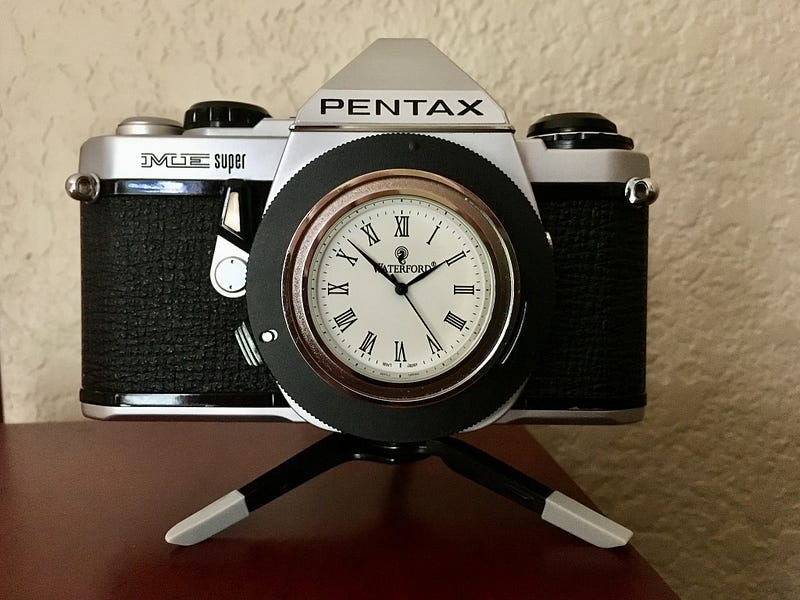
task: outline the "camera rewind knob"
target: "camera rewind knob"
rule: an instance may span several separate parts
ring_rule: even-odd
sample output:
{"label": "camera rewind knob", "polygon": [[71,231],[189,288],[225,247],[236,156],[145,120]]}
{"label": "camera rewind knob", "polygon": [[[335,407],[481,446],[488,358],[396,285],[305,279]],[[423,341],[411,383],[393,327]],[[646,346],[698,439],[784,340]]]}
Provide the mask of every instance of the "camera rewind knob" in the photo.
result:
{"label": "camera rewind knob", "polygon": [[630,138],[620,135],[615,124],[608,119],[597,113],[583,112],[573,112],[548,115],[539,119],[530,126],[527,133],[527,137],[533,137],[542,139],[548,148],[565,149],[617,149],[632,150],[634,146],[633,142]]}

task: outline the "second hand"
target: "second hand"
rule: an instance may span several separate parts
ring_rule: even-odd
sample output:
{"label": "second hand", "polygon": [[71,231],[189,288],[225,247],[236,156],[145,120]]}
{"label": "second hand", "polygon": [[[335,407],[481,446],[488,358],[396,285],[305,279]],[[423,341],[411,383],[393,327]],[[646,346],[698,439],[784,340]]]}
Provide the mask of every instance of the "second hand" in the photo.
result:
{"label": "second hand", "polygon": [[443,348],[433,332],[411,299],[408,294],[408,286],[422,278],[436,268],[430,270],[424,274],[413,279],[409,284],[403,283],[398,281],[395,276],[390,274],[374,259],[350,240],[348,241],[367,261],[377,272],[395,286],[395,292],[404,297],[427,331],[431,338],[438,348]]}
{"label": "second hand", "polygon": [[421,314],[415,306],[411,299],[407,293],[407,287],[402,295],[403,295],[428,332],[432,339],[439,348],[443,348]]}

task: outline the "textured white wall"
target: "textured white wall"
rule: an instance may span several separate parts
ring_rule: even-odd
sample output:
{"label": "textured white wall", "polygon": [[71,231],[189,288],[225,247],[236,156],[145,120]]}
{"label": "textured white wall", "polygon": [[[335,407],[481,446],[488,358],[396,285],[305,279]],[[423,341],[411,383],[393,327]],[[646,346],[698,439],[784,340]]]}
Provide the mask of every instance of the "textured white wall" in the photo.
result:
{"label": "textured white wall", "polygon": [[427,36],[493,94],[522,132],[542,113],[593,109],[609,116],[649,154],[663,194],[651,213],[649,388],[651,406],[644,423],[620,428],[536,428],[536,433],[605,510],[637,531],[635,543],[683,597],[795,597],[800,586],[800,513],[797,441],[800,437],[800,205],[798,201],[800,13],[795,2],[655,0],[647,3],[603,2],[358,1],[136,2],[4,2],[0,36],[0,347],[6,420],[12,422],[79,418],[79,282],[78,207],[63,194],[63,179],[76,169],[79,144],[89,136],[113,132],[119,119],[139,113],[180,118],[187,105],[206,98],[230,98],[265,105],[275,116],[289,116],[326,79],[377,36]]}

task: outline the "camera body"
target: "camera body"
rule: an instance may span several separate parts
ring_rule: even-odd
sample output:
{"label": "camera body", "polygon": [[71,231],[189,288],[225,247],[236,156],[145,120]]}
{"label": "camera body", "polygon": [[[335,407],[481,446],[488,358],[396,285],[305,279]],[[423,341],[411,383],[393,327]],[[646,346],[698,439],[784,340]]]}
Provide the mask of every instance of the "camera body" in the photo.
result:
{"label": "camera body", "polygon": [[[183,124],[160,118],[132,118],[121,122],[115,135],[90,138],[81,148],[79,172],[67,180],[68,193],[81,201],[82,317],[82,409],[86,416],[103,419],[236,419],[304,421],[370,438],[397,441],[429,438],[491,423],[623,423],[641,420],[646,402],[645,373],[648,206],[657,196],[646,157],[606,119],[594,113],[563,113],[539,119],[519,141],[501,108],[476,84],[425,40],[378,40],[322,88],[289,120],[273,119],[260,107],[232,102],[202,102],[187,110]],[[508,268],[496,275],[495,288],[512,279],[498,332],[484,358],[462,376],[430,376],[435,386],[408,397],[409,384],[386,383],[375,393],[367,391],[368,374],[350,382],[351,367],[340,377],[317,358],[333,345],[320,332],[302,333],[314,253],[345,208],[314,230],[323,199],[332,206],[364,188],[363,197],[423,197],[428,185],[465,197],[485,215]],[[355,224],[367,235],[350,249],[331,246],[346,267],[370,261],[376,294],[388,278],[387,300],[412,305],[422,325],[408,312],[430,345],[423,354],[447,354],[441,331],[468,331],[473,325],[448,310],[443,325],[430,322],[422,289],[453,265],[454,253],[411,292],[413,278],[438,264],[414,262],[411,256],[435,245],[436,222],[412,245],[401,238],[416,215],[394,212],[382,251],[365,223]],[[395,338],[390,370],[404,375],[412,349]],[[362,358],[369,358],[379,336],[366,329],[353,338]],[[326,282],[328,294],[354,297],[356,284]],[[351,307],[333,316],[337,334],[356,319]],[[452,297],[475,293],[476,285],[453,282]],[[462,214],[452,223],[474,223]],[[492,253],[486,265],[504,262]]]}

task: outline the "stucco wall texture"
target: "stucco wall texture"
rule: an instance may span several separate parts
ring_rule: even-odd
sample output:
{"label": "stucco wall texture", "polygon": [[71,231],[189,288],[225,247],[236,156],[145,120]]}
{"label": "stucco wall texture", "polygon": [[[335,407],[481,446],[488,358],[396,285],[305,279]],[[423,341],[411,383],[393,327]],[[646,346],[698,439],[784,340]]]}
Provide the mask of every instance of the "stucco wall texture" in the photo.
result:
{"label": "stucco wall texture", "polygon": [[634,543],[683,598],[790,598],[800,593],[800,511],[797,442],[800,437],[800,204],[798,197],[800,135],[800,10],[795,2],[654,0],[647,3],[542,1],[324,1],[166,2],[4,1],[0,43],[0,361],[7,422],[77,419],[80,360],[78,206],[63,194],[63,179],[77,168],[79,145],[89,136],[111,133],[122,118],[140,113],[180,118],[184,109],[198,100],[228,98],[264,105],[276,116],[289,117],[315,89],[377,37],[428,37],[494,95],[523,135],[531,121],[548,112],[591,110],[609,115],[649,156],[663,195],[651,210],[648,379],[650,406],[644,423],[621,427],[535,427],[534,432],[608,514],[635,530]]}

